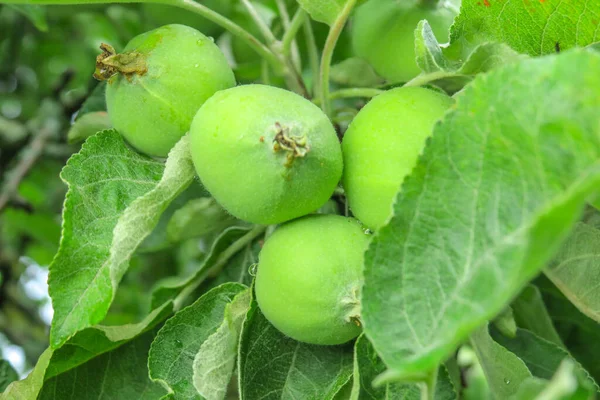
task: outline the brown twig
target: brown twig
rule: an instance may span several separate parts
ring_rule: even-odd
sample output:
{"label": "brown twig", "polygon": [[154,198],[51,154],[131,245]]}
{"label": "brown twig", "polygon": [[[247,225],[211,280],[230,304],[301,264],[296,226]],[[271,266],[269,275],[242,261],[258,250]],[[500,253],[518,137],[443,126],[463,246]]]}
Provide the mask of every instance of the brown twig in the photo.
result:
{"label": "brown twig", "polygon": [[54,134],[54,130],[49,126],[44,126],[21,153],[21,159],[18,165],[11,171],[6,174],[6,180],[0,193],[0,211],[6,206],[15,194],[18,189],[21,182],[27,175],[38,159],[42,154],[47,140]]}

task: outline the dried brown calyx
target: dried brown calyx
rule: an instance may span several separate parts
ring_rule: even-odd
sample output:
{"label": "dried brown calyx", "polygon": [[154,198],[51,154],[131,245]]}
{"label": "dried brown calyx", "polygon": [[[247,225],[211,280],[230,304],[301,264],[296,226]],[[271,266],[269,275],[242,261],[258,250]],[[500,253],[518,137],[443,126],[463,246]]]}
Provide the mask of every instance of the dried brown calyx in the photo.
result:
{"label": "dried brown calyx", "polygon": [[102,53],[96,57],[96,67],[93,77],[98,80],[106,80],[119,73],[123,75],[129,80],[135,75],[143,75],[147,72],[147,68],[145,56],[143,54],[136,52],[129,52],[117,54],[114,48],[108,44],[102,43],[100,47]]}
{"label": "dried brown calyx", "polygon": [[291,167],[296,158],[302,158],[310,151],[310,147],[308,143],[308,140],[305,134],[299,135],[292,134],[289,126],[282,126],[278,121],[275,125],[276,130],[276,134],[273,140],[273,150],[276,152],[283,151],[287,151],[286,161],[284,165],[288,168]]}

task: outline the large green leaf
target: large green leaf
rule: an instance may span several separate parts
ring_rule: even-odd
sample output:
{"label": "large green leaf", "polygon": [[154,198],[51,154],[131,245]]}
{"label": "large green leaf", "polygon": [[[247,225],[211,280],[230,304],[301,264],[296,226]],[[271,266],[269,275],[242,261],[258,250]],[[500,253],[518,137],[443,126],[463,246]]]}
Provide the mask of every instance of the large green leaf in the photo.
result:
{"label": "large green leaf", "polygon": [[238,367],[240,398],[250,400],[258,399],[273,400],[314,399],[325,400],[332,399],[352,377],[352,349],[351,345],[339,346],[316,346],[295,341],[285,336],[270,324],[262,314],[254,302],[245,322],[240,347]]}
{"label": "large green leaf", "polygon": [[166,393],[158,384],[152,382],[148,377],[146,361],[155,331],[150,331],[115,350],[94,358],[72,370],[53,377],[46,381],[38,398],[40,400],[121,399],[156,400]]}
{"label": "large green leaf", "polygon": [[[367,399],[372,400],[394,399],[401,400],[417,400],[421,399],[421,390],[417,383],[390,383],[378,388],[373,387],[372,382],[374,378],[385,371],[386,367],[376,353],[366,337],[362,334],[357,340],[355,344],[353,386],[351,400]],[[437,400],[453,400],[458,398],[457,393],[451,381],[445,367],[441,366],[439,370],[434,399]]]}
{"label": "large green leaf", "polygon": [[[236,347],[239,331],[228,324],[238,307],[249,309],[249,296],[243,297],[236,307],[229,307],[240,294],[250,290],[245,286],[235,283],[227,283],[208,292],[194,303],[180,311],[167,321],[152,344],[148,360],[150,377],[164,386],[174,399],[203,399],[197,388],[205,389],[208,385],[219,386],[217,390],[224,396],[228,381],[221,376],[215,382],[215,374],[226,374],[230,377],[233,370],[232,356],[236,354]],[[223,339],[235,341],[232,349],[231,343],[221,343],[227,348],[219,349],[218,342]],[[197,360],[198,353],[210,356],[208,360]],[[214,380],[206,383],[207,377]],[[216,396],[208,399],[224,398]],[[215,355],[222,358],[214,359]],[[209,372],[210,367],[216,368]],[[205,364],[209,359],[211,364]]]}
{"label": "large green leaf", "polygon": [[57,348],[78,331],[101,321],[107,313],[119,283],[128,266],[130,257],[143,239],[151,233],[162,212],[175,197],[190,184],[195,174],[189,153],[187,136],[183,138],[172,150],[166,164],[142,156],[129,149],[116,131],[104,131],[90,138],[78,153],[71,158],[61,173],[61,177],[69,186],[63,213],[63,229],[60,248],[50,268],[49,289],[53,304],[54,314],[50,335],[50,347]]}
{"label": "large green leaf", "polygon": [[590,210],[586,218],[582,221],[577,223],[573,232],[562,246],[560,251],[551,264],[545,271],[546,275],[580,311],[600,323],[600,214],[594,210]]}
{"label": "large green leaf", "polygon": [[151,312],[141,321],[137,323],[118,326],[98,326],[87,328],[79,332],[57,350],[47,349],[40,357],[35,367],[28,377],[21,381],[15,382],[8,387],[5,393],[0,396],[0,400],[24,400],[33,399],[37,397],[45,381],[60,375],[69,376],[70,372],[87,363],[101,357],[130,342],[159,324],[172,312],[172,303],[169,302]]}
{"label": "large green leaf", "polygon": [[433,135],[412,174],[405,180],[394,207],[395,214],[388,225],[378,232],[365,256],[365,281],[362,297],[362,314],[366,334],[390,370],[383,379],[404,379],[433,370],[476,328],[499,313],[552,256],[580,214],[586,199],[600,185],[600,128],[598,110],[600,106],[600,57],[590,52],[572,51],[561,55],[529,60],[498,69],[477,78],[457,96],[457,104],[435,128]]}
{"label": "large green leaf", "polygon": [[569,1],[549,0],[508,1],[500,0],[463,0],[460,13],[451,30],[450,41],[452,46],[445,52],[455,58],[462,58],[480,43],[491,41],[506,43],[516,51],[534,56],[548,54],[578,46],[583,47],[600,40],[599,20],[600,10],[600,2],[585,0],[573,0]]}
{"label": "large green leaf", "polygon": [[105,326],[99,325],[85,329],[79,332],[53,353],[45,374],[45,380],[75,368],[80,365],[94,358],[111,351],[127,343],[133,339],[153,328],[166,319],[173,309],[171,302],[167,302],[162,306],[157,308],[151,312],[141,321],[137,323],[117,326]]}

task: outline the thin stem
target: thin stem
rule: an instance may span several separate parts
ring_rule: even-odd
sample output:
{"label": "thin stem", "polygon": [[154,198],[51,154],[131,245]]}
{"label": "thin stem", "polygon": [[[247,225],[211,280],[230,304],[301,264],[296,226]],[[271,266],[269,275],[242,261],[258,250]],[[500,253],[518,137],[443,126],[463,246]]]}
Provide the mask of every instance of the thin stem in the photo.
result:
{"label": "thin stem", "polygon": [[319,77],[319,53],[314,34],[310,18],[305,18],[304,25],[304,33],[306,40],[307,46],[307,50],[309,58],[310,67],[313,74],[312,91],[312,97],[316,97],[318,87]]}
{"label": "thin stem", "polygon": [[276,42],[277,40],[270,28],[269,28],[256,9],[249,0],[240,0],[245,7],[257,26],[261,32],[264,38],[267,42],[267,45],[271,46],[271,44]]}
{"label": "thin stem", "polygon": [[319,82],[320,88],[321,106],[326,115],[330,115],[331,107],[329,96],[329,79],[331,63],[336,44],[347,21],[351,12],[358,0],[348,0],[332,25],[325,43],[321,61]]}
{"label": "thin stem", "polygon": [[451,72],[443,71],[438,71],[430,73],[422,73],[417,76],[403,85],[403,87],[413,87],[422,86],[439,79],[446,78],[444,77],[460,76],[456,74]]}
{"label": "thin stem", "polygon": [[[288,13],[286,5],[284,0],[276,0],[278,8],[285,30],[284,36],[282,39],[282,51],[286,57],[290,57],[290,55],[295,66],[298,71],[302,71],[301,59],[299,49],[295,37],[303,21],[300,21],[297,27],[293,26]],[[304,14],[304,10],[299,6],[298,9],[294,16],[294,20],[297,18],[299,13]],[[283,43],[286,36],[292,36],[287,45]]]}
{"label": "thin stem", "polygon": [[306,12],[300,7],[295,14],[292,20],[286,28],[286,31],[282,39],[282,47],[284,55],[289,55],[293,45],[296,35],[306,19]]}
{"label": "thin stem", "polygon": [[261,79],[263,84],[270,85],[271,81],[269,67],[268,63],[264,60],[263,60],[261,64]]}
{"label": "thin stem", "polygon": [[208,278],[217,275],[226,265],[229,259],[255,240],[259,236],[265,233],[267,226],[255,226],[254,228],[232,244],[220,254],[214,264],[209,268],[205,270],[192,282],[183,289],[174,301],[174,309],[179,310],[183,305],[186,298],[192,293]]}
{"label": "thin stem", "polygon": [[420,383],[421,391],[421,400],[434,400],[435,396],[435,389],[437,382],[438,372],[438,368],[435,368],[429,375],[426,381]]}
{"label": "thin stem", "polygon": [[225,29],[235,36],[242,40],[262,57],[275,66],[282,65],[273,52],[258,39],[243,28],[227,18],[205,6],[193,0],[132,0],[135,2],[145,2],[170,5],[185,9],[200,15]]}

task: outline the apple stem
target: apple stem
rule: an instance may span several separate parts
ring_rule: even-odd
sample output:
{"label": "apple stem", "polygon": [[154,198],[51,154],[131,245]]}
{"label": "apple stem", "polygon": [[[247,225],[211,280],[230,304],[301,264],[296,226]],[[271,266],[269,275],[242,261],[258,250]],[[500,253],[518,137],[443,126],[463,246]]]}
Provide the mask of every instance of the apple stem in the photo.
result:
{"label": "apple stem", "polygon": [[345,25],[353,9],[357,2],[357,0],[348,0],[339,14],[333,23],[328,34],[322,54],[320,69],[320,80],[319,78],[321,107],[324,113],[329,117],[331,113],[331,105],[329,97],[330,85],[329,78],[332,58],[335,47]]}

